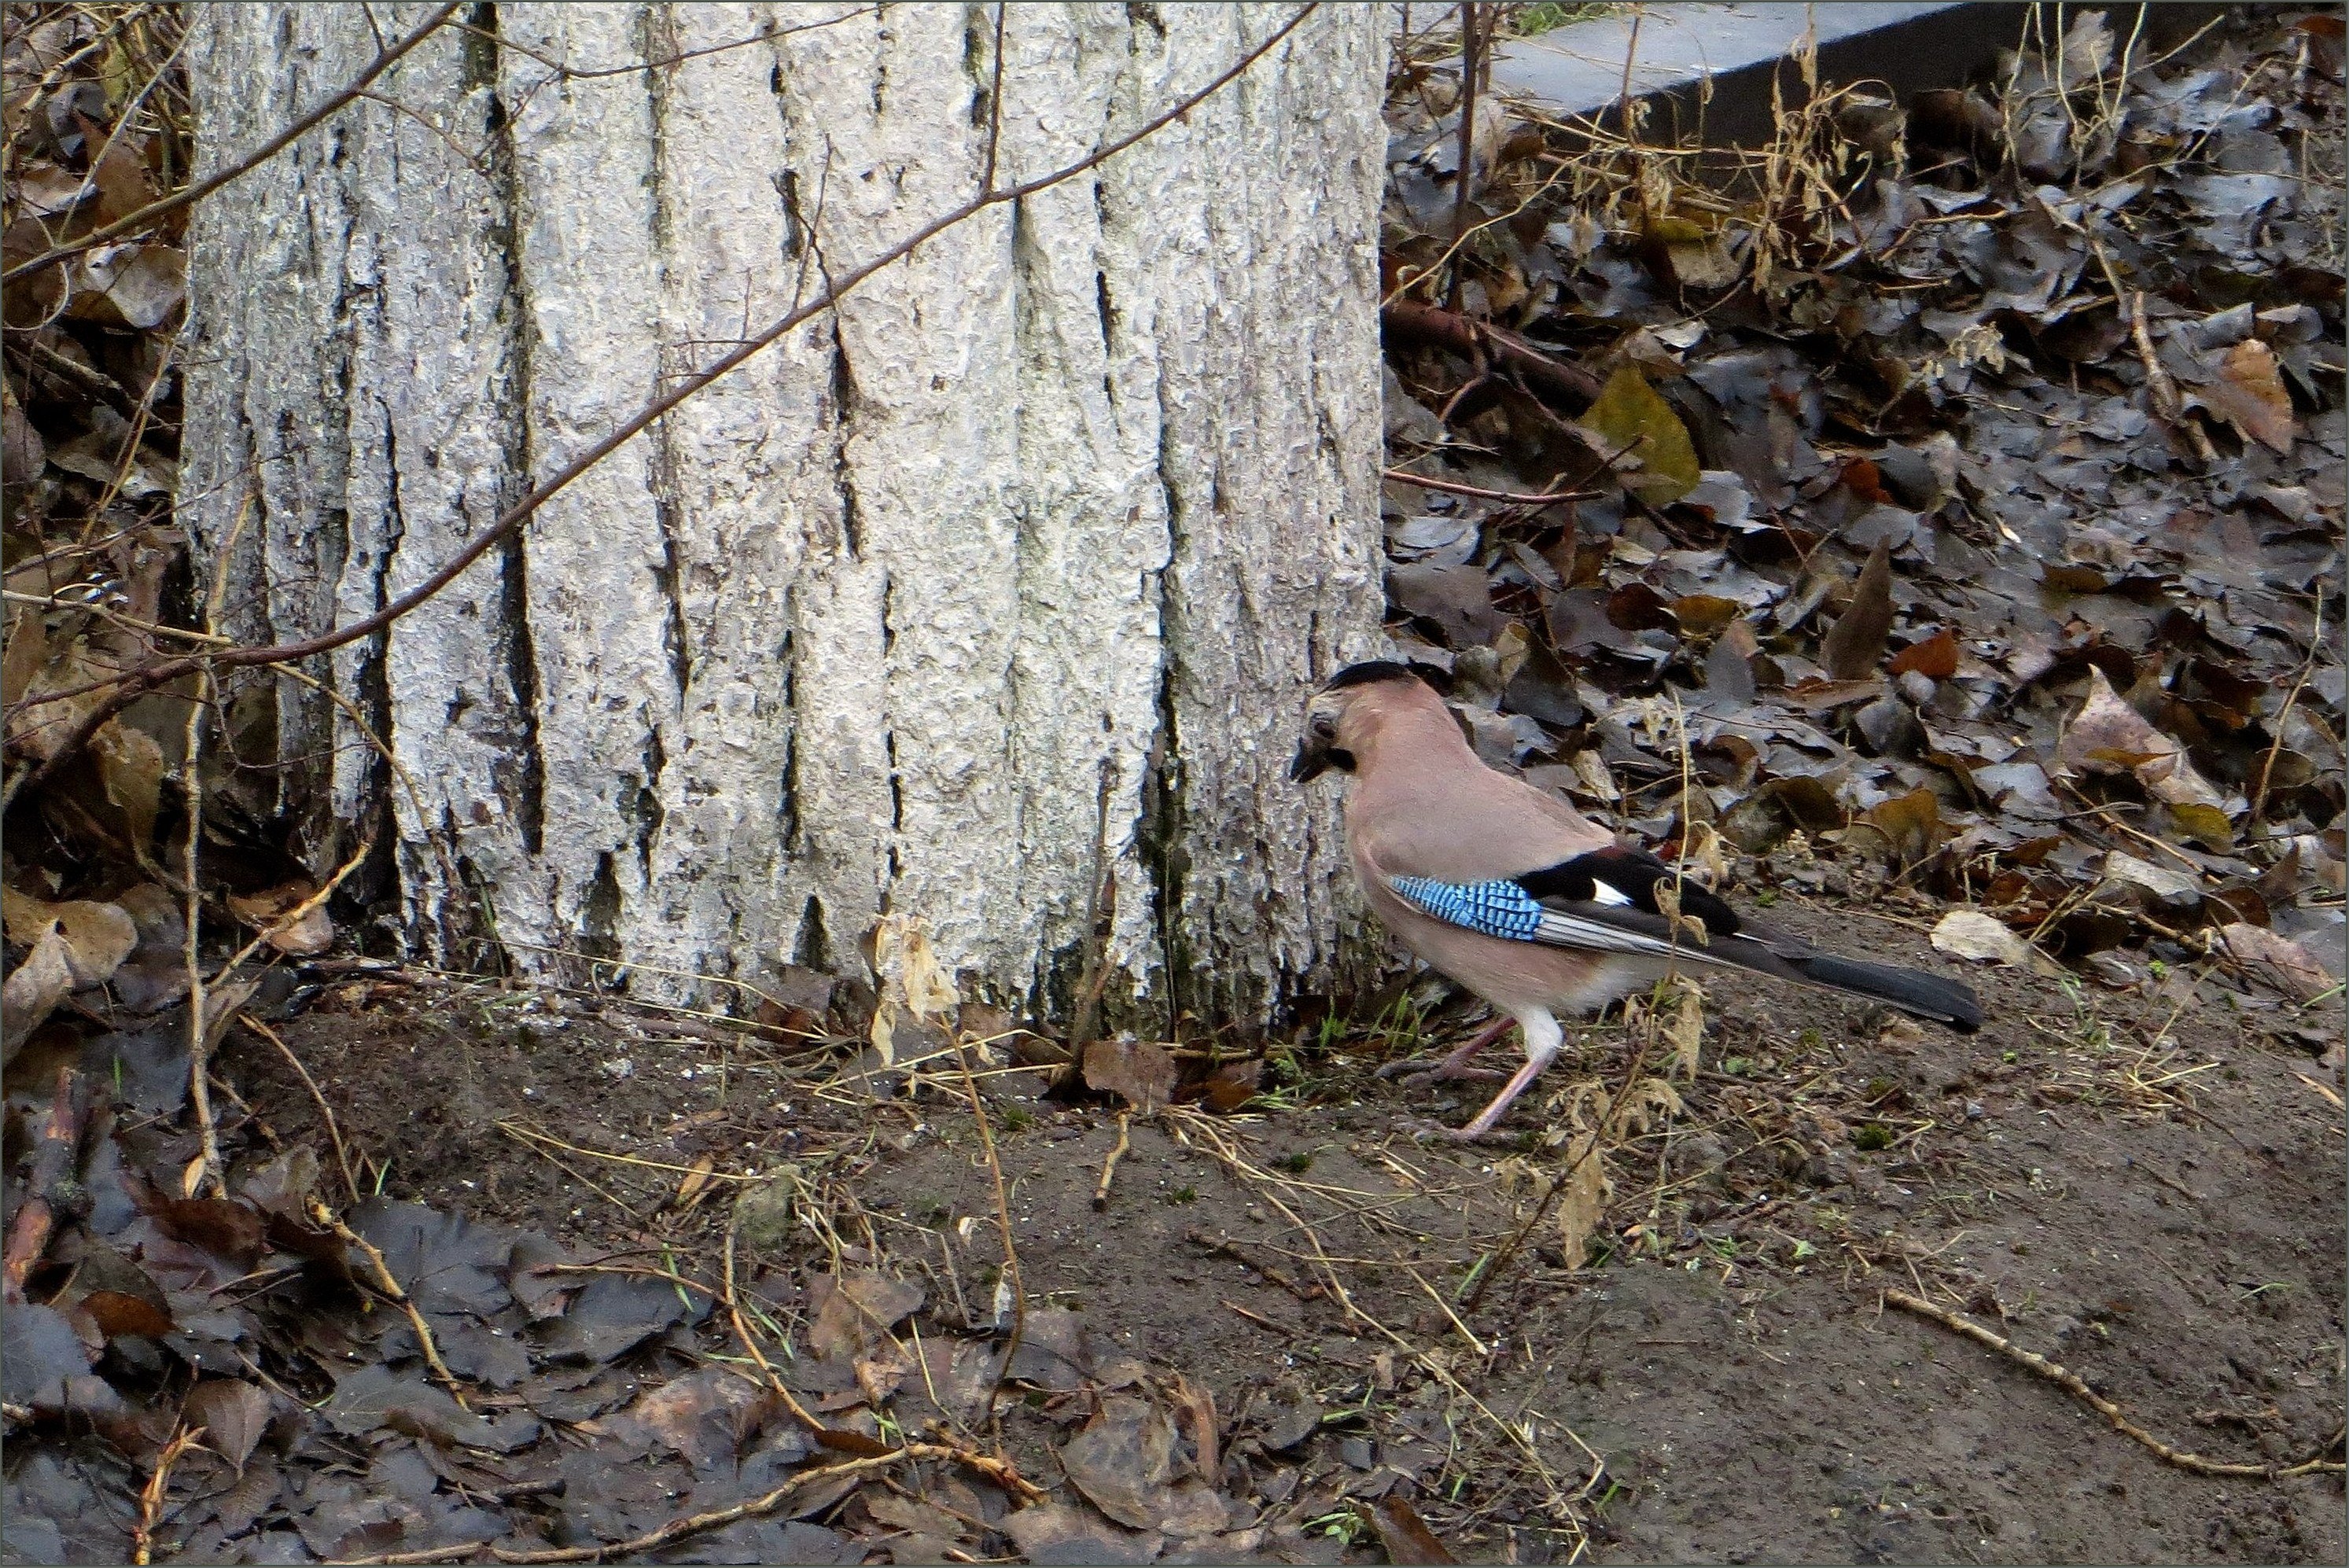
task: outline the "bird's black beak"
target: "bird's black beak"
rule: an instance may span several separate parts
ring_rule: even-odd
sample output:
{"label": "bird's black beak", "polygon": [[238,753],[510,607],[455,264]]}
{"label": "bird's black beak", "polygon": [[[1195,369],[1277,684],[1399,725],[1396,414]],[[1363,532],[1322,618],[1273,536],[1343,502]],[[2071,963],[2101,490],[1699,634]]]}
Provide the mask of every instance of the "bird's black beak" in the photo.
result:
{"label": "bird's black beak", "polygon": [[1289,779],[1298,783],[1309,782],[1332,769],[1344,772],[1351,772],[1357,764],[1351,753],[1309,735],[1300,741],[1289,769]]}

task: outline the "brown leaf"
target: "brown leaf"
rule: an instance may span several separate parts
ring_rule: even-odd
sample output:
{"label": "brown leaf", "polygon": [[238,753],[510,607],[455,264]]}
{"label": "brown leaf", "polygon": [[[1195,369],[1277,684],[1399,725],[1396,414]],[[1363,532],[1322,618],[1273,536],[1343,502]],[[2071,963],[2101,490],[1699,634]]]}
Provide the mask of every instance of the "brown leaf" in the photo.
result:
{"label": "brown leaf", "polygon": [[1213,1483],[1220,1472],[1219,1439],[1216,1408],[1211,1389],[1193,1383],[1178,1372],[1174,1376],[1168,1387],[1190,1429],[1195,1456],[1195,1470],[1202,1478]]}
{"label": "brown leaf", "polygon": [[154,1337],[172,1332],[176,1326],[169,1312],[140,1296],[114,1290],[92,1290],[80,1302],[109,1340],[124,1336]]}
{"label": "brown leaf", "polygon": [[2222,926],[2216,934],[2215,945],[2248,973],[2296,1001],[2307,1002],[2338,988],[2339,983],[2302,945],[2267,929],[2243,922]]}
{"label": "brown leaf", "polygon": [[1131,1527],[1185,1536],[1210,1533],[1226,1524],[1229,1513],[1221,1497],[1192,1476],[1174,1481],[1174,1433],[1158,1407],[1140,1398],[1121,1396],[1105,1399],[1091,1421],[1061,1449],[1061,1461],[1071,1482],[1108,1517]]}
{"label": "brown leaf", "polygon": [[2088,694],[2057,745],[2057,762],[2077,774],[2131,773],[2150,795],[2173,808],[2199,805],[2224,813],[2225,799],[2199,775],[2176,742],[2159,731],[2116,692],[2099,667],[2090,665]]}
{"label": "brown leaf", "polygon": [[116,819],[108,825],[118,829],[135,854],[143,853],[152,840],[167,763],[160,747],[149,734],[121,722],[109,722],[94,736],[91,748],[107,800]]}
{"label": "brown leaf", "polygon": [[1377,1501],[1371,1513],[1389,1563],[1396,1564],[1451,1564],[1458,1561],[1399,1492],[1390,1492]]}
{"label": "brown leaf", "polygon": [[250,1382],[216,1378],[201,1381],[190,1389],[183,1401],[182,1419],[190,1428],[203,1427],[208,1432],[208,1445],[241,1472],[265,1429],[272,1411],[269,1398],[264,1390]]}
{"label": "brown leaf", "polygon": [[781,1400],[760,1384],[728,1367],[713,1365],[675,1378],[643,1394],[623,1413],[625,1418],[639,1422],[665,1447],[689,1459],[697,1467],[735,1460],[743,1443],[769,1417],[781,1411]]}
{"label": "brown leaf", "polygon": [[870,1271],[857,1271],[836,1276],[817,1275],[811,1284],[823,1295],[808,1334],[811,1349],[821,1359],[850,1359],[880,1338],[897,1322],[919,1307],[926,1297],[920,1285]]}
{"label": "brown leaf", "polygon": [[2200,399],[2248,438],[2257,439],[2281,454],[2288,454],[2296,430],[2290,397],[2282,383],[2275,356],[2266,344],[2254,337],[2242,340],[2229,350],[2220,366],[2219,377],[2200,389]]}
{"label": "brown leaf", "polygon": [[1868,828],[1883,837],[1890,858],[1900,864],[1911,864],[1928,856],[1938,845],[1944,833],[1938,799],[1930,789],[1920,788],[1908,794],[1878,803],[1854,823],[1854,829]]}
{"label": "brown leaf", "polygon": [[322,903],[303,911],[297,919],[291,917],[319,892],[316,884],[304,878],[297,878],[254,895],[229,894],[226,901],[232,913],[244,924],[264,934],[269,945],[292,957],[316,956],[332,945],[335,928]]}
{"label": "brown leaf", "polygon": [[1145,1114],[1167,1103],[1172,1096],[1176,1071],[1174,1060],[1163,1045],[1146,1041],[1101,1040],[1084,1046],[1083,1072],[1087,1087],[1097,1091],[1115,1092]]}
{"label": "brown leaf", "polygon": [[74,989],[63,933],[53,924],[39,934],[27,956],[15,966],[0,987],[0,1059],[12,1058],[21,1046]]}
{"label": "brown leaf", "polygon": [[175,247],[159,243],[127,243],[101,247],[87,253],[76,270],[81,285],[67,305],[68,316],[141,332],[161,325],[176,313],[185,298],[185,254]]}
{"label": "brown leaf", "polygon": [[37,946],[47,930],[53,926],[62,938],[62,952],[75,990],[86,989],[105,982],[138,946],[138,929],[129,913],[114,904],[83,899],[53,903],[9,889],[0,889],[0,923],[4,923],[9,942]]}
{"label": "brown leaf", "polygon": [[1909,645],[1891,660],[1888,670],[1896,676],[1914,672],[1936,681],[1950,679],[1957,671],[1959,651],[1955,634],[1944,626],[1930,636]]}
{"label": "brown leaf", "polygon": [[166,1233],[249,1270],[264,1252],[265,1229],[263,1216],[249,1205],[234,1200],[175,1198],[149,1188],[142,1198],[142,1206]]}
{"label": "brown leaf", "polygon": [[680,1181],[671,1205],[678,1212],[688,1212],[707,1196],[716,1184],[713,1179],[715,1158],[708,1152],[698,1158]]}
{"label": "brown leaf", "polygon": [[1889,539],[1878,540],[1856,582],[1850,604],[1822,641],[1821,661],[1830,676],[1838,681],[1857,680],[1873,673],[1881,656],[1893,619],[1894,608],[1890,595]]}
{"label": "brown leaf", "polygon": [[1156,1560],[1164,1538],[1154,1531],[1133,1536],[1107,1525],[1082,1509],[1045,1501],[1005,1516],[1001,1529],[1022,1556],[1033,1562],[1098,1563],[1147,1563]]}

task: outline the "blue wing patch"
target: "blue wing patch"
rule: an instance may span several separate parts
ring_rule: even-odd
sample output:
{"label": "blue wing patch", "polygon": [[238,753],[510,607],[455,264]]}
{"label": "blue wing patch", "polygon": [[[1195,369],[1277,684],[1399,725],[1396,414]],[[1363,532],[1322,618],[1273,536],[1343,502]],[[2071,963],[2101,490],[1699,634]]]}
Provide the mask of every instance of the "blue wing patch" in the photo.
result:
{"label": "blue wing patch", "polygon": [[1402,876],[1387,879],[1394,892],[1415,908],[1447,923],[1504,940],[1533,942],[1540,939],[1544,908],[1526,889],[1512,880],[1496,880],[1470,884],[1449,883],[1424,877]]}

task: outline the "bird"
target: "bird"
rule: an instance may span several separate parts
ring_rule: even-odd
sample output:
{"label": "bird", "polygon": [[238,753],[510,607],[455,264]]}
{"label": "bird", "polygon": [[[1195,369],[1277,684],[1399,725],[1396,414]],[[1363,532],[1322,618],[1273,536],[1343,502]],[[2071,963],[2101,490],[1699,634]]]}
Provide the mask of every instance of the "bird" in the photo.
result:
{"label": "bird", "polygon": [[1368,906],[1388,931],[1430,965],[1485,1000],[1496,1021],[1426,1075],[1432,1079],[1474,1077],[1468,1060],[1514,1024],[1521,1030],[1526,1059],[1487,1107],[1450,1138],[1482,1139],[1560,1051],[1560,1015],[1588,1015],[1678,970],[1748,972],[1868,998],[1967,1035],[1981,1027],[1982,1008],[1970,987],[1930,974],[1837,956],[1758,924],[1655,855],[1628,847],[1554,795],[1483,763],[1438,691],[1406,664],[1380,659],[1346,666],[1314,691],[1289,776],[1300,787],[1331,771],[1350,777],[1343,811],[1348,852]]}

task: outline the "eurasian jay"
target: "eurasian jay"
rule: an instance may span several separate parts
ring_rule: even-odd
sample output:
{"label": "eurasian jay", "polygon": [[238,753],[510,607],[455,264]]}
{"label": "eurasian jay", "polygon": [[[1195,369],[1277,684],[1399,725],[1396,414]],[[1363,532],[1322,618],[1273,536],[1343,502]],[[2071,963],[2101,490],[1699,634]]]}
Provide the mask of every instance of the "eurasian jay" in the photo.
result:
{"label": "eurasian jay", "polygon": [[1332,769],[1354,776],[1344,813],[1349,850],[1368,904],[1388,930],[1431,965],[1486,1000],[1501,1020],[1444,1061],[1431,1077],[1466,1077],[1466,1060],[1515,1021],[1522,1030],[1526,1062],[1457,1138],[1482,1137],[1557,1054],[1564,1037],[1557,1015],[1588,1013],[1650,985],[1677,967],[1744,970],[1866,997],[1967,1034],[1979,1028],[1982,1008],[1969,987],[1926,974],[1837,957],[1747,922],[1718,897],[1647,852],[1619,847],[1609,834],[1543,789],[1485,766],[1437,692],[1403,665],[1377,660],[1342,669],[1313,696],[1290,777],[1302,784]]}

